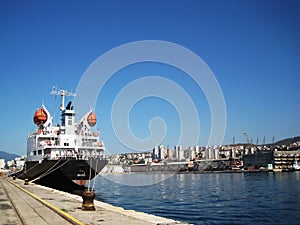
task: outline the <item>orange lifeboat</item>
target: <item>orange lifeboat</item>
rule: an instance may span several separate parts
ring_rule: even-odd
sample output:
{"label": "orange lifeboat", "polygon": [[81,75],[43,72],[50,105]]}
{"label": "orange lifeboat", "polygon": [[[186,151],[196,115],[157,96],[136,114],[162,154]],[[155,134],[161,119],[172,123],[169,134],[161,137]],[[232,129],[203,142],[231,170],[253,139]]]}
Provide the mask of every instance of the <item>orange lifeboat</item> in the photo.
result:
{"label": "orange lifeboat", "polygon": [[34,115],[34,118],[33,119],[35,124],[39,126],[40,125],[44,124],[47,120],[47,114],[45,110],[41,108],[40,108],[38,109],[37,109]]}
{"label": "orange lifeboat", "polygon": [[91,126],[91,127],[95,125],[97,121],[96,114],[93,112],[91,112],[87,118],[87,123],[88,121],[89,126]]}

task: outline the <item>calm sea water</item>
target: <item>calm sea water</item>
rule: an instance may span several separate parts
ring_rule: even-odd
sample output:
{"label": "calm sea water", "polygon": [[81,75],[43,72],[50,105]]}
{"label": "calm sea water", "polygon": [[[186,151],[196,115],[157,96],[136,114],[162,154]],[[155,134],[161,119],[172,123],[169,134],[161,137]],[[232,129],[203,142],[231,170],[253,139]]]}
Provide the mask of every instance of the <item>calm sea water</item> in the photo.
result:
{"label": "calm sea water", "polygon": [[[170,176],[169,174],[140,174],[106,175],[97,177],[95,185],[96,198],[102,201],[127,209],[131,209],[186,222],[194,224],[286,224],[300,224],[300,172],[278,173],[265,173],[219,173],[197,174],[178,174]],[[132,185],[140,185],[143,183],[148,185],[141,186],[129,186]],[[135,183],[129,181],[142,181]]]}

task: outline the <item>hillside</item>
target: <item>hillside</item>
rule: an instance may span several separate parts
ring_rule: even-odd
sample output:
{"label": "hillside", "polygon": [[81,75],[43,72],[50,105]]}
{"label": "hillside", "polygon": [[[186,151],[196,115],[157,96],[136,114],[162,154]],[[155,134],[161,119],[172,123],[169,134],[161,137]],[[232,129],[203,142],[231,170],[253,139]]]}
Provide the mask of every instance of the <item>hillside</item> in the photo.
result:
{"label": "hillside", "polygon": [[6,162],[12,160],[13,160],[17,157],[21,157],[18,155],[9,153],[2,151],[0,151],[0,159],[5,159]]}
{"label": "hillside", "polygon": [[284,139],[276,142],[276,143],[273,144],[276,145],[287,145],[300,141],[300,136],[296,136],[298,137],[288,138]]}

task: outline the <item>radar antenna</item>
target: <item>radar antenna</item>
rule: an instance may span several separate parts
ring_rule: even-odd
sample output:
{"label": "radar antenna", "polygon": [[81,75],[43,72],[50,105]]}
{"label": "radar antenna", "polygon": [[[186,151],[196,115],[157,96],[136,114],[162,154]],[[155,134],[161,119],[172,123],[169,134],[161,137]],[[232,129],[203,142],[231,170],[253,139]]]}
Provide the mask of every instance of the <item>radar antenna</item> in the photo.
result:
{"label": "radar antenna", "polygon": [[74,97],[77,95],[74,93],[70,92],[66,90],[58,89],[54,86],[52,89],[52,92],[51,90],[50,94],[58,96],[61,96],[61,104],[60,109],[61,111],[65,110],[65,96],[70,96]]}

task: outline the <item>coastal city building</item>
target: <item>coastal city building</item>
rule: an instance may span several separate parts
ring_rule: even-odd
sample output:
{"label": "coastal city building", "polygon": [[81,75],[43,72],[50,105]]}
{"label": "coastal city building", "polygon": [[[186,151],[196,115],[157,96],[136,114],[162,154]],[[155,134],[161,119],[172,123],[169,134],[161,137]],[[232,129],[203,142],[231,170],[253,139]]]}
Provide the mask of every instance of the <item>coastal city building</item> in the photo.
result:
{"label": "coastal city building", "polygon": [[155,146],[153,150],[153,155],[152,156],[153,160],[159,159],[160,158],[159,155],[159,150],[160,150],[159,146]]}
{"label": "coastal city building", "polygon": [[288,150],[284,151],[278,150],[276,151],[274,151],[274,169],[278,171],[285,170],[299,170],[300,168],[300,151],[298,150]]}
{"label": "coastal city building", "polygon": [[160,145],[159,148],[159,155],[158,159],[161,160],[165,160],[163,159],[167,158],[167,152],[163,145]]}
{"label": "coastal city building", "polygon": [[25,161],[26,157],[24,156],[16,158],[15,159],[15,165],[17,169],[22,169],[25,164]]}
{"label": "coastal city building", "polygon": [[0,159],[0,169],[4,169],[5,167],[5,159]]}
{"label": "coastal city building", "polygon": [[175,148],[175,158],[179,161],[181,161],[185,159],[184,157],[184,153],[182,145],[176,145]]}
{"label": "coastal city building", "polygon": [[199,147],[201,146],[190,146],[185,148],[181,145],[177,145],[172,149],[166,148],[162,145],[158,146],[154,146],[151,152],[118,154],[109,156],[109,164],[128,166],[132,167],[131,171],[139,172],[144,171],[152,172],[177,170],[180,171],[188,171],[192,170],[197,172],[208,171],[246,170],[250,171],[255,170],[296,170],[300,169],[300,143],[299,141],[286,145],[264,145],[244,144],[246,143],[227,145]]}
{"label": "coastal city building", "polygon": [[170,149],[167,149],[167,157],[169,160],[173,160],[174,158],[174,150]]}

